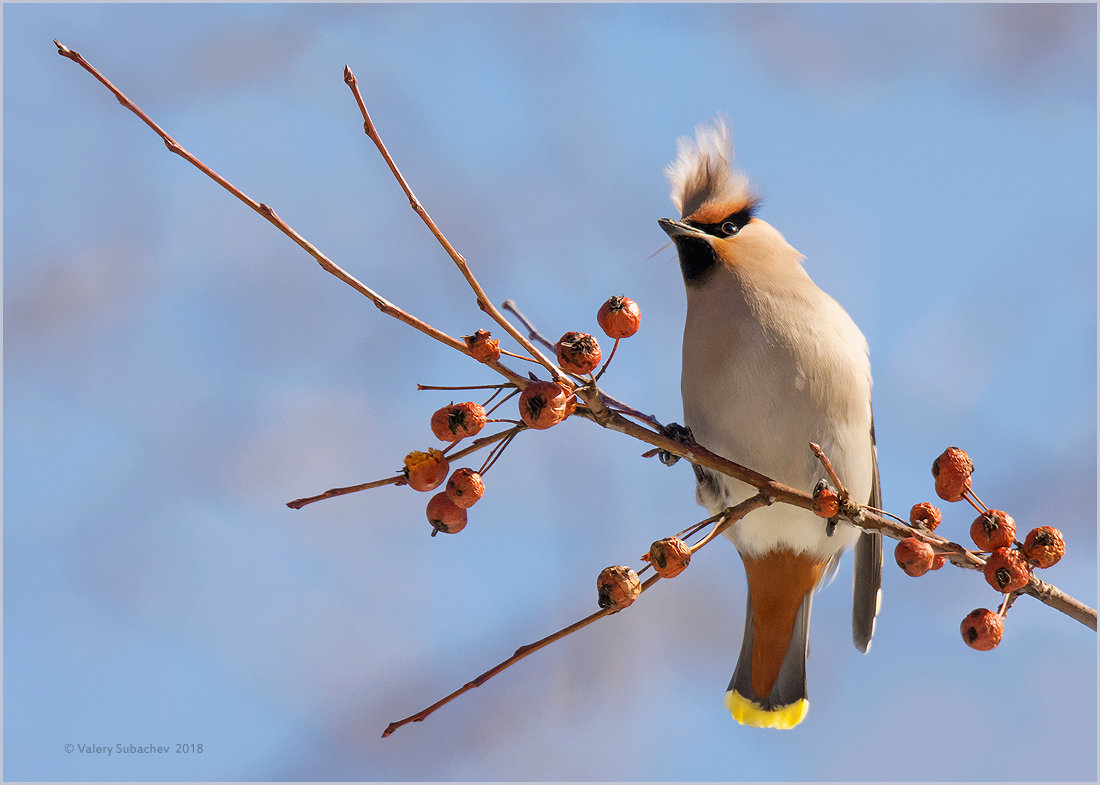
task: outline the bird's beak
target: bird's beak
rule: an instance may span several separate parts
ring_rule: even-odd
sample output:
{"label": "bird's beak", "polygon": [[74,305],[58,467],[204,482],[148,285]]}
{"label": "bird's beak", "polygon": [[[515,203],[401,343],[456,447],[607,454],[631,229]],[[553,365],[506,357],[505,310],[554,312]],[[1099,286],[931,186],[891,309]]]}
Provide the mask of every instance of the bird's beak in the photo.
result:
{"label": "bird's beak", "polygon": [[681,221],[669,219],[659,219],[657,224],[674,240],[683,237],[706,237],[705,233]]}

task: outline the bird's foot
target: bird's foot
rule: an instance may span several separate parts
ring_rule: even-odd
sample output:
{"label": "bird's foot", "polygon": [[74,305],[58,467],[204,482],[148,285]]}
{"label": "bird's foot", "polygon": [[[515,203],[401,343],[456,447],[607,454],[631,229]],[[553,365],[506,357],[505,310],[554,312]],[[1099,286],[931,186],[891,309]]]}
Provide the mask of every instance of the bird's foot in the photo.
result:
{"label": "bird's foot", "polygon": [[[695,445],[695,440],[690,428],[676,423],[669,423],[661,428],[662,435],[672,440],[685,445]],[[657,456],[662,463],[667,466],[672,466],[680,460],[680,456],[674,454],[665,450],[659,450]]]}

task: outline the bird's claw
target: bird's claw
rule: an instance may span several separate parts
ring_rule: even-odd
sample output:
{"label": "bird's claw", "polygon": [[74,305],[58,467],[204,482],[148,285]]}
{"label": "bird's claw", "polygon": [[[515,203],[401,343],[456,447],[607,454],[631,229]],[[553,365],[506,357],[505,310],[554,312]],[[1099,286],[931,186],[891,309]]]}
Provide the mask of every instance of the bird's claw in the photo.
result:
{"label": "bird's claw", "polygon": [[[676,423],[670,423],[662,427],[661,432],[665,437],[685,445],[693,445],[695,441],[690,428]],[[674,454],[665,450],[660,450],[657,455],[660,461],[667,466],[672,466],[680,460],[680,456]]]}

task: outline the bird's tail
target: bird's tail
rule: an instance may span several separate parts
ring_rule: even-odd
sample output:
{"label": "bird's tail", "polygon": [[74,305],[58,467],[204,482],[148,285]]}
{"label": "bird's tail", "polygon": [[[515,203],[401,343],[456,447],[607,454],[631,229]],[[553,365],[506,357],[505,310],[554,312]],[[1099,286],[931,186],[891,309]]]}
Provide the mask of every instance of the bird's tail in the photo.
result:
{"label": "bird's tail", "polygon": [[775,550],[758,559],[743,556],[749,585],[745,632],[739,659],[726,695],[726,705],[734,718],[743,725],[789,729],[801,722],[808,711],[806,687],[806,660],[808,652],[808,634],[813,592],[825,569],[827,562],[817,562],[807,555]]}

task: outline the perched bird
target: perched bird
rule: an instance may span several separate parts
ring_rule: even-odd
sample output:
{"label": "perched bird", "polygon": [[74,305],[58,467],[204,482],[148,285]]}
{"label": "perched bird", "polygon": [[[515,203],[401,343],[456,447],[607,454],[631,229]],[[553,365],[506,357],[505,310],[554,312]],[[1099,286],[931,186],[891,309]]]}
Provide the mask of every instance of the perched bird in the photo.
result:
{"label": "perched bird", "polygon": [[[881,506],[871,404],[871,378],[867,341],[845,310],[813,282],[802,266],[803,257],[774,227],[756,216],[759,204],[745,175],[733,167],[731,138],[722,119],[696,129],[695,139],[679,139],[678,156],[665,170],[680,219],[658,221],[677,248],[687,299],[681,382],[685,424],[700,446],[788,485],[809,491],[825,476],[808,443],[820,443],[854,502]],[[793,505],[774,504],[754,511],[726,531],[743,559],[748,585],[746,621],[740,656],[726,695],[726,705],[738,723],[759,727],[793,728],[807,713],[806,664],[812,593],[832,574],[844,550],[855,544],[853,639],[860,652],[868,651],[880,599],[881,537],[844,521],[827,521]],[[695,465],[698,501],[713,514],[758,492],[754,487]]]}

